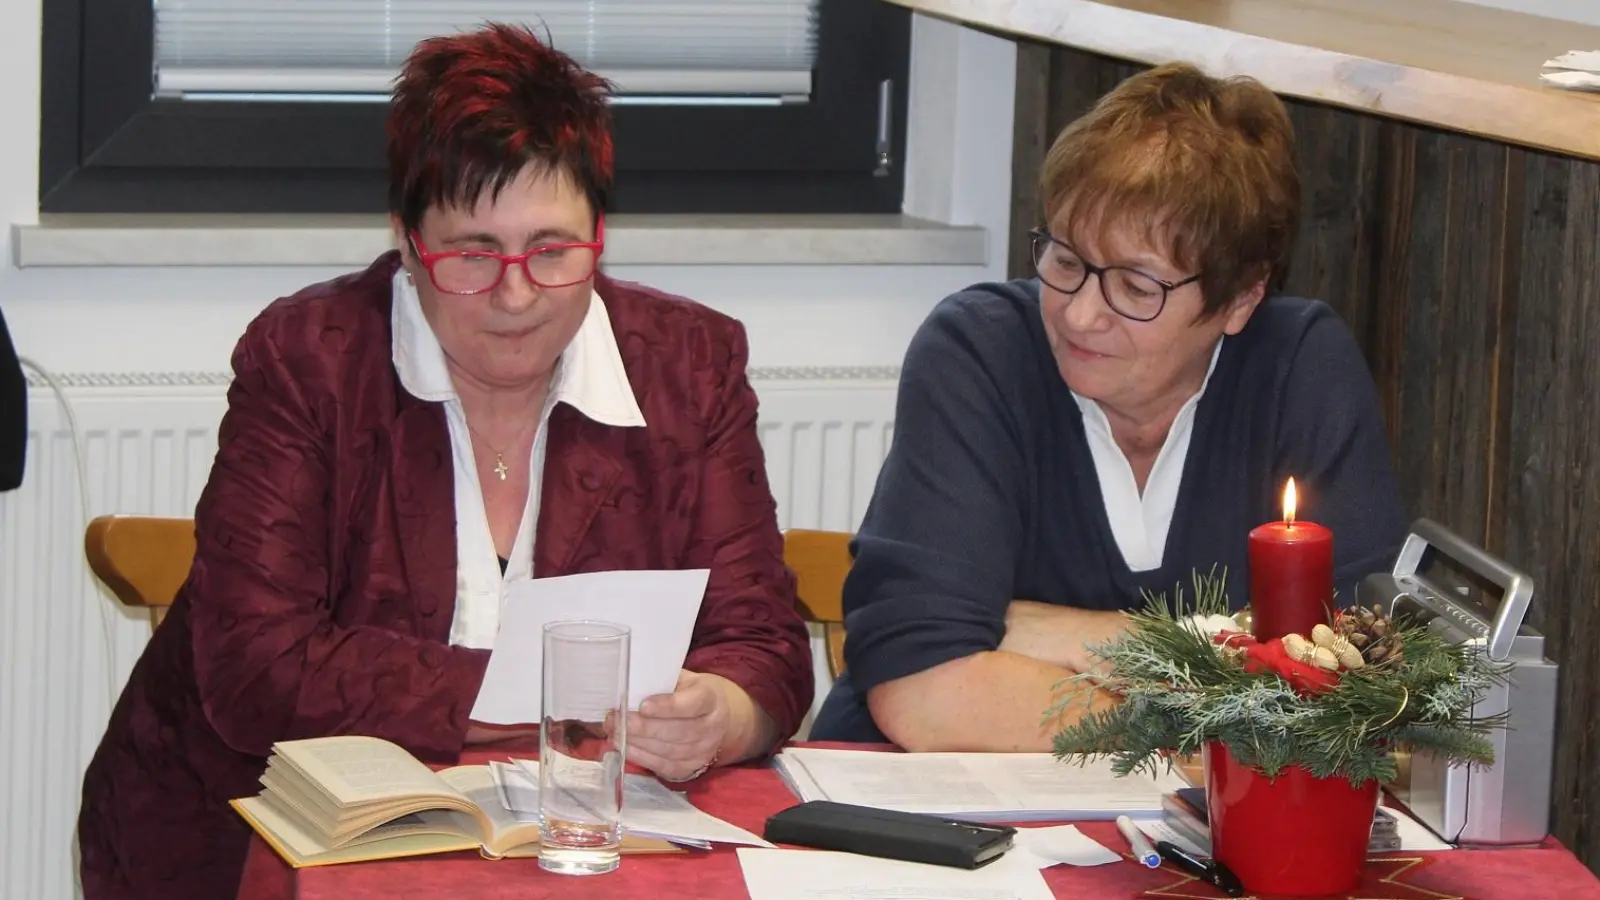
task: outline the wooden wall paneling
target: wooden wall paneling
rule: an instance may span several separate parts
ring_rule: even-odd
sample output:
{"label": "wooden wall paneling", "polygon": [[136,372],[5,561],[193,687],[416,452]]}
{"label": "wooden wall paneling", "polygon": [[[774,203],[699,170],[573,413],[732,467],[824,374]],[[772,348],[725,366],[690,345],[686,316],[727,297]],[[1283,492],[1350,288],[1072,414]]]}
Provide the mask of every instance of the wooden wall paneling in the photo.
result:
{"label": "wooden wall paneling", "polygon": [[1405,253],[1379,264],[1403,269],[1407,275],[1404,295],[1389,300],[1403,306],[1403,350],[1394,448],[1403,492],[1413,513],[1431,516],[1475,543],[1485,543],[1489,487],[1497,482],[1489,456],[1499,424],[1494,422],[1498,342],[1500,286],[1497,282],[1506,210],[1503,191],[1508,148],[1492,142],[1397,124],[1400,140],[1414,143],[1409,176],[1414,183],[1408,232],[1398,244]]}
{"label": "wooden wall paneling", "polygon": [[1547,654],[1561,663],[1554,798],[1554,833],[1592,868],[1600,867],[1600,749],[1600,640],[1600,468],[1600,369],[1595,360],[1600,337],[1600,164],[1525,151],[1519,307],[1513,334],[1517,364],[1512,375],[1513,426],[1509,436],[1511,484],[1506,504],[1506,556],[1534,577],[1535,593],[1531,618],[1549,639]]}
{"label": "wooden wall paneling", "polygon": [[1044,157],[1055,135],[1049,128],[1051,47],[1037,42],[1017,41],[1017,50],[1012,172],[1011,176],[1010,245],[1007,249],[1008,278],[1031,278],[1035,273],[1028,232],[1042,222],[1037,181]]}
{"label": "wooden wall paneling", "polygon": [[1089,111],[1098,99],[1134,74],[1149,67],[1143,65],[1088,53],[1054,48],[1051,57],[1047,129],[1051,140],[1072,121]]}
{"label": "wooden wall paneling", "polygon": [[1370,353],[1387,331],[1377,311],[1384,307],[1378,274],[1383,248],[1381,241],[1383,182],[1384,121],[1374,117],[1344,114],[1330,108],[1290,101],[1287,106],[1295,130],[1298,167],[1301,175],[1303,214],[1283,290],[1287,294],[1323,300],[1339,312],[1368,354],[1368,363],[1375,371],[1381,362]]}
{"label": "wooden wall paneling", "polygon": [[1491,481],[1485,488],[1484,547],[1503,558],[1507,552],[1508,510],[1509,498],[1516,487],[1511,475],[1511,440],[1515,422],[1513,399],[1514,374],[1517,367],[1516,324],[1522,304],[1527,301],[1522,286],[1526,233],[1526,169],[1530,153],[1518,148],[1504,147],[1505,159],[1500,190],[1498,226],[1500,231],[1493,240],[1501,251],[1490,256],[1495,321],[1491,325],[1492,345],[1485,350],[1494,361],[1493,384],[1486,400],[1494,406],[1488,417],[1494,428],[1489,437],[1491,443],[1485,454]]}
{"label": "wooden wall paneling", "polygon": [[1412,133],[1388,121],[1381,127],[1378,158],[1379,208],[1374,253],[1374,288],[1370,297],[1367,330],[1357,333],[1371,366],[1393,449],[1399,445],[1401,430],[1406,426],[1402,419],[1404,370],[1407,359],[1405,344],[1407,309],[1411,272],[1392,261],[1406,258],[1414,214],[1419,211],[1414,200],[1416,181],[1414,177],[1416,146]]}

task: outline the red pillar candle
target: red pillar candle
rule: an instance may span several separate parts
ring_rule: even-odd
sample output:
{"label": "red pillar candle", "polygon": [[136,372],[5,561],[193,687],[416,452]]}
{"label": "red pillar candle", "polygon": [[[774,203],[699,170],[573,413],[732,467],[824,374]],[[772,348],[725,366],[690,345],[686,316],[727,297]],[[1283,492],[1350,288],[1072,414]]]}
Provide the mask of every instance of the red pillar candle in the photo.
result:
{"label": "red pillar candle", "polygon": [[1253,635],[1262,641],[1294,633],[1309,637],[1314,625],[1333,623],[1333,535],[1327,528],[1312,522],[1297,521],[1295,517],[1296,495],[1292,477],[1284,490],[1284,520],[1260,525],[1249,533],[1250,603]]}

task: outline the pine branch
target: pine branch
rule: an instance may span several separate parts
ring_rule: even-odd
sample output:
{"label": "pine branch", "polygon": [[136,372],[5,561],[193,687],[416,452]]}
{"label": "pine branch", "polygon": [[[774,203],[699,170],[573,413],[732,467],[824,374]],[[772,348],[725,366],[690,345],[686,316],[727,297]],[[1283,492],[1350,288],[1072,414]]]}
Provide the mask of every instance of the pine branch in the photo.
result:
{"label": "pine branch", "polygon": [[[1208,636],[1184,623],[1188,616],[1226,614],[1226,575],[1195,575],[1193,602],[1186,602],[1180,586],[1171,601],[1164,595],[1147,596],[1145,611],[1130,615],[1130,628],[1118,638],[1091,649],[1110,664],[1108,673],[1075,677],[1076,688],[1050,711],[1058,714],[1099,687],[1123,698],[1119,706],[1086,714],[1054,736],[1054,752],[1060,758],[1107,759],[1118,774],[1159,771],[1166,753],[1191,754],[1214,742],[1224,744],[1237,761],[1273,776],[1296,765],[1319,777],[1343,776],[1355,783],[1395,777],[1394,749],[1406,748],[1434,754],[1448,761],[1481,764],[1493,762],[1493,747],[1483,735],[1505,724],[1503,716],[1474,718],[1472,710],[1491,688],[1504,682],[1509,672],[1471,649],[1446,642],[1426,628],[1403,622],[1379,622],[1371,637],[1385,645],[1377,663],[1342,673],[1336,688],[1306,697],[1276,673],[1247,671],[1237,656],[1222,652]],[[1375,619],[1371,611],[1350,611],[1359,614],[1368,625]]]}

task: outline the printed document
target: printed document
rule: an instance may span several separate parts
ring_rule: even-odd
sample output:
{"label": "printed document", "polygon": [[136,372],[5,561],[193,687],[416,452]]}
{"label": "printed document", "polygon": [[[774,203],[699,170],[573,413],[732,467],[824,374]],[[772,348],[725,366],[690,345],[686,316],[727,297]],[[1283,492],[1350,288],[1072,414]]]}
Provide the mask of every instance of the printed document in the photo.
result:
{"label": "printed document", "polygon": [[[696,808],[683,793],[672,790],[653,777],[639,774],[625,774],[621,814],[624,831],[636,836],[669,841],[676,844],[708,849],[715,843],[769,847],[773,845],[754,834]],[[520,822],[539,822],[539,762],[517,759],[511,764],[495,761],[489,765],[499,792],[500,803]]]}
{"label": "printed document", "polygon": [[647,696],[673,692],[684,663],[709,577],[709,569],[662,571],[614,571],[524,580],[511,583],[483,683],[471,714],[473,720],[490,724],[532,724],[541,720],[543,627],[551,622],[573,619],[600,620],[630,628],[628,704],[634,711]]}
{"label": "printed document", "polygon": [[1011,822],[1160,816],[1162,794],[1189,785],[1176,771],[1163,771],[1156,777],[1140,774],[1117,778],[1106,760],[1081,766],[1046,753],[900,753],[788,747],[775,758],[777,770],[801,800],[821,800],[901,811],[964,817],[972,820]]}

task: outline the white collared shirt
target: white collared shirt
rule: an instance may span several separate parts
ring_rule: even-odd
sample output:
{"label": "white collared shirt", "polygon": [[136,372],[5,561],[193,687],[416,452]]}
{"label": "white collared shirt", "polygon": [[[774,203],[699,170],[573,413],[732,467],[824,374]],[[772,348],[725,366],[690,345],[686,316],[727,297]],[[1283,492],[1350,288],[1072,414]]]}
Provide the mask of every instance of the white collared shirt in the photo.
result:
{"label": "white collared shirt", "polygon": [[559,359],[538,424],[530,460],[528,497],[505,572],[501,571],[489,524],[473,451],[471,433],[442,348],[423,313],[418,295],[404,268],[394,274],[391,321],[393,361],[402,386],[419,399],[443,403],[451,440],[458,564],[456,604],[450,634],[450,644],[483,649],[493,648],[508,584],[531,577],[534,542],[540,506],[549,414],[557,403],[567,403],[594,422],[616,427],[642,427],[646,424],[628,379],[603,300],[593,291],[585,319]]}
{"label": "white collared shirt", "polygon": [[1217,362],[1223,340],[1219,339],[1213,350],[1208,370],[1199,390],[1179,410],[1152,467],[1141,495],[1130,464],[1114,439],[1108,419],[1098,403],[1072,392],[1082,414],[1085,432],[1113,536],[1129,569],[1137,573],[1160,567],[1192,436],[1195,412]]}

